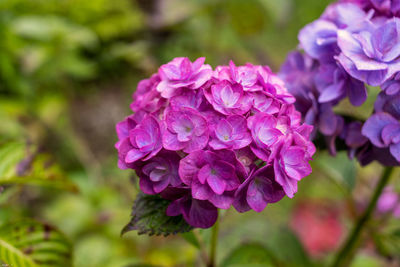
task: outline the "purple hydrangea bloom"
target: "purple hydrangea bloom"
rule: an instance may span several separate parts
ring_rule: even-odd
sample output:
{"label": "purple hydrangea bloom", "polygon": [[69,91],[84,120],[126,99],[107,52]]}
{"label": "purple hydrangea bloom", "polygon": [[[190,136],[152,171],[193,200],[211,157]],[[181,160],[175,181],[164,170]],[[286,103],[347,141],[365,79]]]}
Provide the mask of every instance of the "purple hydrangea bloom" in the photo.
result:
{"label": "purple hydrangea bloom", "polygon": [[182,184],[178,173],[178,169],[180,158],[176,153],[165,151],[161,151],[158,155],[154,157],[149,160],[142,163],[140,167],[136,166],[137,173],[140,179],[139,181],[140,187],[143,192],[147,194],[157,194],[163,191],[170,185],[174,187],[177,187]]}
{"label": "purple hydrangea bloom", "polygon": [[395,119],[400,120],[400,92],[394,95],[390,95],[385,93],[386,92],[381,92],[376,99],[374,107],[375,107],[375,112],[384,112],[388,113],[395,118]]}
{"label": "purple hydrangea bloom", "polygon": [[275,148],[274,145],[278,143],[279,139],[285,134],[288,128],[284,120],[279,121],[276,117],[263,113],[258,113],[248,119],[248,126],[251,131],[254,142],[251,147],[254,154],[264,161],[269,162]]}
{"label": "purple hydrangea bloom", "polygon": [[308,55],[313,58],[323,61],[334,61],[333,56],[338,53],[339,49],[337,45],[337,32],[338,28],[334,23],[327,20],[320,19],[308,25],[301,30],[298,37],[300,42],[301,46]]}
{"label": "purple hydrangea bloom", "polygon": [[211,86],[210,90],[205,90],[204,93],[207,99],[214,108],[217,111],[225,115],[242,115],[249,111],[251,107],[251,102],[252,100],[249,94],[245,92],[240,84],[233,84],[226,80],[220,82]]}
{"label": "purple hydrangea bloom", "polygon": [[367,20],[368,20],[373,16],[374,12],[370,12],[366,13],[370,9],[366,9],[367,4],[359,3],[364,1],[365,2],[370,0],[347,0],[346,3],[336,3],[329,5],[321,16],[321,19],[333,22],[337,27],[339,29],[343,29],[345,28],[350,31],[356,31],[364,26]]}
{"label": "purple hydrangea bloom", "polygon": [[384,83],[381,87],[384,92],[388,95],[395,95],[399,93],[400,91],[400,72],[399,72],[393,76],[392,79],[389,80]]}
{"label": "purple hydrangea bloom", "polygon": [[346,30],[338,30],[338,44],[342,52],[337,58],[340,63],[349,74],[355,78],[373,86],[380,86],[397,72],[400,71],[400,18],[394,18],[388,20],[381,25],[372,24],[361,31],[357,33],[352,33]]}
{"label": "purple hydrangea bloom", "polygon": [[214,131],[213,138],[209,144],[212,148],[217,150],[222,149],[239,149],[248,146],[252,141],[250,133],[247,127],[247,122],[245,117],[238,115],[232,115],[220,120],[216,126]]}
{"label": "purple hydrangea bloom", "polygon": [[245,212],[251,209],[260,212],[270,203],[274,203],[282,199],[285,195],[285,193],[280,185],[275,181],[275,177],[274,170],[272,165],[268,165],[259,169],[250,175],[240,186],[236,192],[235,197],[235,201],[232,205],[240,212]]}
{"label": "purple hydrangea bloom", "polygon": [[380,148],[389,147],[391,154],[395,157],[398,162],[400,162],[400,125],[399,121],[389,114],[384,112],[379,112],[372,115],[365,123],[362,129],[363,135],[367,137],[374,145]]}
{"label": "purple hydrangea bloom", "polygon": [[[367,164],[376,159],[384,165],[398,165],[397,128],[400,118],[400,111],[399,107],[400,99],[400,89],[399,85],[400,73],[400,0],[340,0],[328,6],[320,18],[306,26],[299,33],[300,48],[304,51],[304,55],[298,52],[291,53],[282,67],[280,75],[286,83],[289,91],[296,97],[295,107],[301,112],[304,122],[315,126],[312,137],[325,142],[333,156],[336,152],[336,144],[345,145],[349,152],[349,157],[357,157],[362,164]],[[367,100],[367,92],[365,84],[373,86],[381,86],[382,92],[376,100],[374,114],[366,121],[365,125],[348,112],[344,115],[334,114],[335,107],[347,98],[353,106],[359,106]]]}
{"label": "purple hydrangea bloom", "polygon": [[235,83],[240,84],[245,91],[258,91],[262,90],[262,86],[259,83],[259,77],[257,69],[252,65],[248,63],[244,66],[236,67],[232,60],[228,66],[221,66],[217,67],[214,75],[217,79],[222,80],[226,80],[234,84]]}
{"label": "purple hydrangea bloom", "polygon": [[290,143],[284,143],[280,149],[278,155],[277,160],[274,161],[274,168],[276,180],[282,187],[288,197],[292,198],[297,191],[297,182],[303,178],[311,173],[311,168],[308,162],[311,156],[310,156],[309,152],[314,153],[315,149],[312,145],[310,148],[297,145],[290,145]]}
{"label": "purple hydrangea bloom", "polygon": [[372,144],[378,148],[388,150],[389,154],[394,158],[397,164],[393,164],[393,160],[392,160],[386,156],[387,159],[382,161],[380,159],[384,158],[382,155],[379,160],[385,165],[398,165],[400,162],[400,112],[400,93],[393,95],[389,95],[382,91],[378,96],[375,103],[375,112],[365,123],[361,132],[372,142]]}
{"label": "purple hydrangea bloom", "polygon": [[400,15],[400,0],[370,0],[370,1],[374,7],[375,8],[379,11],[390,16],[391,15]]}
{"label": "purple hydrangea bloom", "polygon": [[367,91],[364,83],[358,80],[351,77],[342,67],[335,64],[325,64],[320,66],[317,74],[316,75],[316,86],[320,94],[318,100],[319,103],[325,103],[333,101],[339,101],[347,97],[354,106],[359,106],[363,104],[367,98]]}
{"label": "purple hydrangea bloom", "polygon": [[125,123],[129,130],[128,135],[124,139],[119,142],[118,147],[121,164],[131,164],[137,161],[142,159],[147,160],[153,157],[161,150],[162,146],[161,137],[161,133],[158,121],[152,116],[148,115],[138,124],[133,128],[129,129],[133,125],[129,125],[134,122],[129,117],[126,122],[118,125],[117,128],[121,137],[125,136],[124,135],[124,125]]}
{"label": "purple hydrangea bloom", "polygon": [[235,190],[240,186],[241,180],[247,174],[243,166],[237,159],[234,153],[229,150],[222,150],[214,152],[201,150],[190,154],[181,160],[179,168],[179,173],[183,183],[191,187],[193,198],[201,200],[208,200],[217,207],[223,209],[228,209],[234,200],[233,195]]}
{"label": "purple hydrangea bloom", "polygon": [[166,127],[163,131],[163,145],[165,149],[174,151],[181,150],[187,153],[202,149],[206,146],[209,138],[209,132],[206,118],[201,115],[200,113],[193,109],[189,108],[182,108],[177,111],[168,110],[166,113],[165,120]]}
{"label": "purple hydrangea bloom", "polygon": [[314,129],[314,136],[317,129],[326,136],[331,136],[339,130],[341,125],[341,118],[333,113],[332,109],[333,105],[332,101],[336,101],[338,99],[333,99],[330,101],[318,101],[320,98],[320,90],[326,89],[331,83],[333,73],[331,73],[320,68],[317,62],[307,55],[296,52],[292,52],[288,56],[286,61],[282,67],[280,74],[283,79],[288,83],[288,90],[296,99],[295,106],[302,115],[306,124],[316,126]]}
{"label": "purple hydrangea bloom", "polygon": [[268,94],[264,92],[260,91],[262,92],[257,92],[252,94],[253,100],[253,110],[256,112],[263,112],[269,114],[275,114],[279,112],[281,104],[280,104],[279,100],[273,98]]}
{"label": "purple hydrangea bloom", "polygon": [[350,148],[350,156],[352,159],[355,155],[354,156],[355,150],[361,147],[366,144],[368,140],[362,133],[362,128],[363,124],[357,120],[346,125],[345,141],[346,145]]}
{"label": "purple hydrangea bloom", "polygon": [[158,74],[154,74],[150,79],[141,80],[138,84],[137,89],[133,95],[133,97],[136,101],[132,102],[131,107],[132,111],[136,112],[143,111],[150,113],[155,113],[161,109],[165,104],[165,99],[161,97],[160,93],[156,89],[156,88],[160,81],[160,78]]}
{"label": "purple hydrangea bloom", "polygon": [[[227,66],[218,66],[214,72],[201,58],[192,63],[186,58],[178,58],[160,67],[159,71],[148,79],[141,81],[133,97],[131,108],[135,113],[116,125],[119,140],[115,146],[118,151],[120,169],[133,168],[139,177],[140,189],[147,194],[158,194],[171,202],[167,210],[167,215],[172,216],[182,215],[189,224],[195,227],[208,228],[214,224],[218,216],[217,209],[228,209],[233,204],[241,212],[250,209],[261,211],[267,204],[277,202],[286,195],[292,198],[297,189],[297,182],[309,174],[308,163],[316,149],[310,141],[312,126],[301,124],[301,115],[294,107],[295,97],[287,90],[283,81],[266,66],[255,66],[251,64],[237,66],[232,62]],[[291,152],[300,157],[296,162],[287,154]],[[331,103],[316,103],[318,106],[331,105]],[[315,102],[306,107],[312,111]],[[312,101],[318,100],[318,90],[314,90],[317,94]]]}
{"label": "purple hydrangea bloom", "polygon": [[172,201],[168,207],[166,212],[168,216],[175,216],[182,215],[183,217],[191,226],[201,228],[208,228],[214,225],[218,217],[218,211],[216,207],[208,201],[195,199],[190,196],[190,194],[186,194],[180,198]]}
{"label": "purple hydrangea bloom", "polygon": [[348,2],[353,3],[357,5],[361,8],[367,11],[373,10],[376,16],[388,16],[386,17],[400,16],[400,0],[342,0],[339,2]]}
{"label": "purple hydrangea bloom", "polygon": [[159,74],[162,80],[157,86],[157,91],[160,92],[163,97],[168,98],[179,93],[178,89],[185,88],[194,89],[198,89],[207,82],[210,78],[212,74],[212,68],[208,65],[204,65],[205,58],[199,58],[193,63],[187,58],[180,57],[175,59],[169,63],[161,66],[159,70]]}

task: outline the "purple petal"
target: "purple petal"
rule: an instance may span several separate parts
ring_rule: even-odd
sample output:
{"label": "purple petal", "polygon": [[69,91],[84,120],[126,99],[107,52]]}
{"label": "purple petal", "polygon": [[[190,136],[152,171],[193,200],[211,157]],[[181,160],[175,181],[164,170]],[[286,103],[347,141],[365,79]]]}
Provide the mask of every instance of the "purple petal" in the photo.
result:
{"label": "purple petal", "polygon": [[380,112],[371,116],[365,123],[362,129],[362,134],[368,138],[375,146],[380,147],[385,147],[385,143],[382,139],[382,131],[384,127],[390,124],[398,124],[397,120],[393,118],[390,114],[382,112]]}
{"label": "purple petal", "polygon": [[400,162],[400,141],[399,143],[390,145],[390,151],[394,158],[399,162]]}
{"label": "purple petal", "polygon": [[220,195],[213,194],[209,200],[212,204],[218,208],[223,209],[229,209],[234,200],[233,193],[234,192],[228,192],[230,193],[225,192],[224,194]]}
{"label": "purple petal", "polygon": [[156,194],[155,190],[153,188],[153,184],[146,178],[140,178],[139,181],[139,185],[141,190],[146,194]]}
{"label": "purple petal", "polygon": [[225,190],[227,185],[226,181],[215,175],[209,175],[207,178],[207,183],[216,194],[221,195]]}
{"label": "purple petal", "polygon": [[181,214],[182,214],[181,205],[182,205],[180,199],[177,200],[173,201],[172,201],[167,208],[166,212],[167,216],[177,216]]}
{"label": "purple petal", "polygon": [[326,135],[332,135],[336,131],[337,125],[337,118],[335,114],[333,112],[330,106],[328,106],[322,110],[320,115],[319,122],[319,127],[321,132]]}
{"label": "purple petal", "polygon": [[253,179],[251,178],[253,177],[248,177],[245,181],[237,190],[235,194],[235,199],[233,203],[234,208],[239,212],[242,213],[247,211],[251,209],[247,202],[247,192],[249,184]]}
{"label": "purple petal", "polygon": [[223,119],[218,124],[215,130],[216,136],[222,141],[226,141],[230,140],[233,133],[233,129],[231,125],[227,120]]}
{"label": "purple petal", "polygon": [[303,48],[307,54],[316,59],[326,59],[330,57],[334,54],[336,46],[337,27],[332,23],[328,21],[324,20],[318,20],[304,27],[300,32],[298,37]]}
{"label": "purple petal", "polygon": [[367,97],[367,90],[364,84],[356,79],[350,78],[350,82],[348,84],[347,90],[349,98],[350,101],[352,105],[356,106],[360,106],[361,105],[366,101]]}
{"label": "purple petal", "polygon": [[136,149],[131,149],[126,155],[125,159],[126,163],[132,163],[144,157],[144,156],[149,153],[141,152],[140,150]]}
{"label": "purple petal", "polygon": [[192,181],[196,179],[200,167],[204,165],[202,159],[201,161],[202,157],[203,151],[198,151],[190,154],[181,160],[179,164],[179,168],[178,172],[181,179],[185,184],[190,186],[192,183]]}
{"label": "purple petal", "polygon": [[339,30],[337,31],[338,41],[338,45],[342,51],[344,55],[351,58],[354,55],[362,55],[363,51],[360,42],[358,41],[353,37],[351,33],[345,30]]}
{"label": "purple petal", "polygon": [[344,86],[344,81],[341,81],[337,83],[334,83],[331,85],[325,88],[321,93],[318,99],[319,102],[322,103],[328,102],[339,98],[344,95],[344,89],[343,84]]}
{"label": "purple petal", "polygon": [[185,144],[178,141],[177,136],[177,135],[172,133],[168,130],[165,130],[163,133],[162,138],[163,146],[165,149],[175,151],[180,150],[184,148]]}
{"label": "purple petal", "polygon": [[165,189],[166,189],[169,184],[169,179],[162,179],[161,181],[157,182],[156,181],[153,185],[153,188],[155,192],[156,194],[157,192],[157,194],[161,192]]}
{"label": "purple petal", "polygon": [[207,133],[201,136],[194,136],[191,141],[189,141],[186,145],[183,150],[186,153],[191,153],[202,149],[207,145],[209,138],[208,131]]}
{"label": "purple petal", "polygon": [[282,170],[277,159],[276,161],[275,159],[274,164],[275,178],[276,182],[280,184],[288,197],[291,198],[293,198],[295,193],[297,192],[297,181],[293,179],[290,179]]}
{"label": "purple petal", "polygon": [[395,123],[397,124],[389,124],[385,126],[382,130],[381,136],[384,144],[387,145],[388,145],[393,142],[394,143],[396,143],[400,141],[400,123]]}
{"label": "purple petal", "polygon": [[264,200],[262,190],[259,189],[257,184],[254,181],[250,183],[249,186],[247,194],[247,201],[250,207],[257,212],[262,212],[260,211],[264,210],[268,203]]}
{"label": "purple petal", "polygon": [[193,198],[201,200],[208,200],[213,194],[213,192],[212,192],[207,184],[202,184],[197,181],[198,180],[193,180],[195,181],[192,184],[192,194]]}
{"label": "purple petal", "polygon": [[208,228],[212,226],[216,221],[218,217],[218,213],[217,208],[216,208],[211,204],[207,201],[205,201],[197,200],[193,199],[190,208],[190,210],[186,210],[183,214],[184,217],[187,222],[191,225],[195,227],[204,228]]}

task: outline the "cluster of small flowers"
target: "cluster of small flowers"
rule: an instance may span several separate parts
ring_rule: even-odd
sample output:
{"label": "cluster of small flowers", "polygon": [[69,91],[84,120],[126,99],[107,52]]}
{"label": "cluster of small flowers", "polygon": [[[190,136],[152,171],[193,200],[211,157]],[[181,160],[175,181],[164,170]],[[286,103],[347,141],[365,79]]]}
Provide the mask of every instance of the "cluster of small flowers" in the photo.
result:
{"label": "cluster of small flowers", "polygon": [[277,202],[286,195],[291,198],[296,193],[298,181],[310,174],[311,169],[308,163],[315,151],[315,146],[309,141],[313,126],[301,124],[301,114],[294,109],[294,97],[288,93],[282,81],[267,67],[248,65],[236,67],[233,62],[226,66],[219,66],[214,70],[200,58],[193,62],[186,58],[176,58],[170,62],[160,67],[157,73],[150,78],[140,82],[134,95],[131,107],[134,113],[116,125],[119,140],[116,145],[119,155],[119,167],[123,169],[129,168],[134,169],[139,177],[140,189],[147,194],[159,194],[164,198],[172,201],[167,210],[167,215],[174,216],[182,214],[184,219],[194,227],[208,228],[214,224],[218,215],[217,209],[228,209],[232,204],[240,213],[252,209],[258,212],[262,211],[268,203]]}
{"label": "cluster of small flowers", "polygon": [[[300,47],[305,53],[295,52],[290,53],[280,73],[287,86],[289,92],[297,98],[296,108],[301,112],[306,123],[315,126],[314,138],[318,132],[327,139],[327,144],[332,154],[336,153],[336,140],[342,140],[345,144],[351,157],[357,157],[362,164],[367,164],[374,160],[378,160],[384,165],[399,165],[400,158],[400,7],[400,0],[342,0],[328,6],[320,18],[303,28],[299,34]],[[367,98],[367,92],[365,84],[372,86],[380,86],[382,90],[375,103],[374,114],[364,123],[348,117],[335,114],[332,109],[347,97],[353,106],[361,106]]]}

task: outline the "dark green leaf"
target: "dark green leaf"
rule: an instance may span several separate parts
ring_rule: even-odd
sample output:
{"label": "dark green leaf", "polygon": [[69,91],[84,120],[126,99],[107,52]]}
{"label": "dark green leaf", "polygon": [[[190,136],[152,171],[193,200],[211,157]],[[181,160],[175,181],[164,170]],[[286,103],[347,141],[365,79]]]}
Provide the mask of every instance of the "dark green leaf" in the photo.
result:
{"label": "dark green leaf", "polygon": [[354,160],[350,160],[347,155],[345,151],[336,153],[338,154],[334,157],[326,153],[320,153],[316,159],[315,163],[328,177],[332,179],[337,183],[344,187],[347,191],[352,191],[355,185],[356,179],[356,173],[357,175],[356,166]]}
{"label": "dark green leaf", "polygon": [[286,228],[281,228],[277,231],[268,238],[268,245],[271,251],[276,258],[281,262],[288,266],[305,266],[309,267],[313,265],[302,245],[298,239],[290,229]]}
{"label": "dark green leaf", "polygon": [[181,233],[190,231],[193,228],[184,220],[182,216],[166,216],[166,209],[170,202],[170,201],[163,199],[157,195],[147,195],[143,193],[139,193],[133,206],[131,221],[124,227],[121,234],[134,230],[137,230],[139,234],[158,235],[162,235],[167,236],[171,234]]}
{"label": "dark green leaf", "polygon": [[26,220],[8,224],[0,228],[0,260],[12,266],[18,266],[37,267],[44,266],[48,267],[52,266],[57,267],[66,267],[71,266],[72,248],[65,236],[51,226],[31,220]]}
{"label": "dark green leaf", "polygon": [[262,266],[266,267],[271,266],[276,266],[274,263],[273,258],[270,251],[262,245],[255,243],[245,244],[239,246],[232,251],[226,258],[221,265],[221,267],[233,267],[246,266],[251,267]]}

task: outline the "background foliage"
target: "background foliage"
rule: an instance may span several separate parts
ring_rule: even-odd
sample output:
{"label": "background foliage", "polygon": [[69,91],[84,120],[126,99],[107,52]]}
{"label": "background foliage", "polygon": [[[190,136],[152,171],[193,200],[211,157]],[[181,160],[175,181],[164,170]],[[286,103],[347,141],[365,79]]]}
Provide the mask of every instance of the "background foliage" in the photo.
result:
{"label": "background foliage", "polygon": [[[178,56],[198,57],[205,56],[210,65],[226,64],[232,58],[238,65],[246,63],[269,64],[276,72],[288,52],[297,46],[297,33],[301,27],[318,17],[330,0],[89,0],[1,0],[0,5],[0,182],[4,189],[0,195],[0,253],[10,254],[8,262],[18,266],[18,261],[24,260],[33,266],[46,262],[52,266],[62,266],[58,261],[80,267],[99,267],[138,266],[143,263],[159,266],[199,266],[196,244],[189,236],[149,237],[132,232],[120,238],[120,232],[129,220],[132,203],[138,191],[134,173],[117,169],[116,161],[114,124],[129,113],[129,103],[137,82],[155,72],[158,66]],[[306,224],[321,228],[322,243],[332,236],[331,228],[294,211],[303,205],[309,206],[324,218],[333,211],[344,233],[368,196],[380,169],[376,164],[362,170],[343,154],[334,161],[323,152],[313,164],[314,174],[300,183],[300,189],[294,200],[286,199],[258,214],[251,212],[240,215],[232,209],[224,213],[218,250],[218,261],[223,266],[248,266],[255,259],[253,266],[310,266],[310,256],[318,266],[331,258],[333,247],[316,256],[290,231],[305,218]],[[354,266],[380,266],[393,263],[398,255],[400,240],[398,220],[378,217],[371,231],[376,234],[356,259]],[[209,237],[208,231],[195,231],[206,243]],[[366,103],[356,114],[361,115],[371,109]],[[29,241],[18,243],[15,238],[20,234]],[[13,245],[13,249],[6,249],[5,243]]]}

